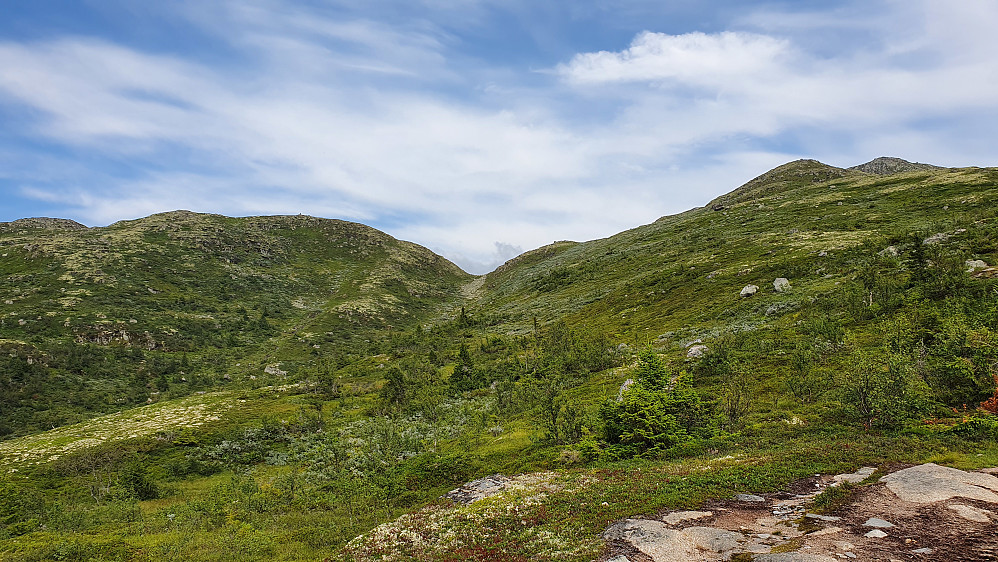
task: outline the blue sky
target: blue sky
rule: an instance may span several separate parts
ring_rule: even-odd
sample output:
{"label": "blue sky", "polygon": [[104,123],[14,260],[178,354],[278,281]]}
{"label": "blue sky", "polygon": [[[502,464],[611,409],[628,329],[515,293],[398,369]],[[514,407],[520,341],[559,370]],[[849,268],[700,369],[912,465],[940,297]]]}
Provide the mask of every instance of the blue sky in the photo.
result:
{"label": "blue sky", "polygon": [[803,156],[846,167],[884,154],[949,166],[994,165],[998,116],[998,4],[992,0],[747,1],[477,0],[179,0],[168,2],[125,0],[4,2],[0,15],[0,221],[30,216],[65,216],[95,227],[173,209],[241,215],[302,213],[362,222],[430,247],[474,273],[486,272],[517,253],[557,240],[598,238],[702,204],[777,165]]}

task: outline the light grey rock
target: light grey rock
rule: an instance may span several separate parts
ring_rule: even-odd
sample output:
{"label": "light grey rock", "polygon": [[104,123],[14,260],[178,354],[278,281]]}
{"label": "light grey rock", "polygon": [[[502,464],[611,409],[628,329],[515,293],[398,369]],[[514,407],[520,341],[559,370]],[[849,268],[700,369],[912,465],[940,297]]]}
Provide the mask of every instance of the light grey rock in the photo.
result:
{"label": "light grey rock", "polygon": [[964,265],[968,268],[966,272],[972,272],[979,269],[985,269],[989,267],[987,263],[982,260],[966,260]]}
{"label": "light grey rock", "polygon": [[882,528],[890,528],[894,527],[894,524],[890,522],[880,518],[869,518],[863,525],[867,527]]}
{"label": "light grey rock", "polygon": [[842,517],[822,515],[813,513],[806,513],[805,517],[826,522],[833,522],[840,521]]}
{"label": "light grey rock", "polygon": [[922,548],[915,549],[911,551],[914,554],[931,554],[935,551],[932,548],[924,547]]}
{"label": "light grey rock", "polygon": [[758,503],[765,502],[765,498],[757,495],[749,494],[737,494],[734,499],[738,501]]}
{"label": "light grey rock", "polygon": [[445,494],[443,497],[450,499],[456,503],[469,504],[497,494],[503,491],[510,486],[511,479],[505,476],[497,474],[469,482],[460,487]]}
{"label": "light grey rock", "polygon": [[670,513],[662,518],[664,522],[671,525],[675,525],[685,521],[696,520],[707,518],[713,516],[713,512],[709,511],[680,511],[676,512]]}
{"label": "light grey rock", "polygon": [[744,298],[746,297],[750,297],[754,295],[759,291],[759,287],[751,284],[744,287],[740,292],[740,296]]}
{"label": "light grey rock", "polygon": [[713,527],[692,527],[682,530],[683,534],[690,539],[697,548],[718,553],[722,553],[736,549],[745,539],[741,533]]}
{"label": "light grey rock", "polygon": [[265,367],[264,372],[269,375],[284,376],[289,374],[281,369],[279,364],[273,364]]}
{"label": "light grey rock", "polygon": [[706,345],[698,344],[690,347],[687,351],[687,358],[697,358],[701,357],[708,351],[708,347]]}
{"label": "light grey rock", "polygon": [[959,516],[970,521],[982,523],[989,523],[995,515],[992,511],[986,510],[962,504],[955,504],[947,506],[950,510],[954,511]]}
{"label": "light grey rock", "polygon": [[787,278],[780,277],[774,280],[773,284],[775,291],[781,293],[786,291],[791,288],[791,284]]}
{"label": "light grey rock", "polygon": [[625,556],[621,555],[618,555],[606,561],[609,562],[631,562],[630,559]]}
{"label": "light grey rock", "polygon": [[950,237],[950,235],[945,233],[937,233],[930,236],[923,240],[923,244],[929,245],[938,244],[947,241]]}
{"label": "light grey rock", "polygon": [[834,481],[833,485],[838,485],[844,482],[847,482],[853,484],[861,482],[870,476],[876,471],[876,467],[863,467],[853,473],[837,475],[833,477]]}
{"label": "light grey rock", "polygon": [[923,504],[945,501],[955,497],[960,497],[998,504],[998,478],[992,475],[976,472],[969,473],[956,469],[940,466],[933,463],[928,463],[892,473],[881,479],[898,498],[906,502]]}
{"label": "light grey rock", "polygon": [[623,398],[623,394],[632,386],[636,383],[633,379],[627,379],[621,386],[618,391],[617,402],[622,402]]}
{"label": "light grey rock", "polygon": [[888,534],[878,529],[874,529],[866,533],[864,536],[868,538],[883,538],[888,536]]}
{"label": "light grey rock", "polygon": [[888,257],[899,257],[899,252],[895,246],[891,245],[882,250],[877,255]]}

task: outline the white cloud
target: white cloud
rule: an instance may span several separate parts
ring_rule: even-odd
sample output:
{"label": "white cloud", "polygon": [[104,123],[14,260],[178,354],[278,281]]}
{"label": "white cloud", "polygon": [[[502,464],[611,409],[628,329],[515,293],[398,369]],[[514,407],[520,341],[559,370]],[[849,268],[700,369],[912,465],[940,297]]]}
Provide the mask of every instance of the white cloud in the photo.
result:
{"label": "white cloud", "polygon": [[790,49],[786,41],[764,35],[736,32],[724,32],[710,35],[698,32],[679,35],[672,35],[645,31],[636,36],[628,49],[618,52],[579,53],[568,63],[557,66],[557,73],[572,82],[587,83],[649,81],[673,80],[692,85],[722,86],[730,80],[764,80],[780,69],[782,60],[788,57]]}
{"label": "white cloud", "polygon": [[[998,81],[992,58],[998,44],[990,30],[998,20],[993,4],[971,0],[947,16],[932,1],[879,4],[871,10],[786,14],[740,20],[741,29],[717,33],[640,33],[620,50],[578,53],[542,74],[469,57],[441,24],[424,19],[378,20],[374,9],[346,18],[265,0],[186,3],[185,16],[233,50],[226,65],[177,54],[157,54],[105,40],[80,37],[31,42],[0,41],[0,105],[31,109],[15,134],[68,148],[74,154],[29,158],[0,144],[0,158],[16,164],[0,173],[0,179],[26,186],[20,193],[58,205],[62,213],[96,225],[177,208],[233,214],[303,213],[362,221],[440,251],[477,273],[506,260],[513,249],[537,247],[555,240],[602,237],[699,204],[782,162],[805,155],[848,166],[884,153],[956,166],[981,162],[958,161],[961,154],[989,157],[980,119],[995,122]],[[427,0],[436,14],[484,26],[482,2]],[[809,38],[831,29],[875,37],[860,48],[814,50]],[[87,170],[87,157],[110,166]],[[944,123],[927,130],[924,121]]]}

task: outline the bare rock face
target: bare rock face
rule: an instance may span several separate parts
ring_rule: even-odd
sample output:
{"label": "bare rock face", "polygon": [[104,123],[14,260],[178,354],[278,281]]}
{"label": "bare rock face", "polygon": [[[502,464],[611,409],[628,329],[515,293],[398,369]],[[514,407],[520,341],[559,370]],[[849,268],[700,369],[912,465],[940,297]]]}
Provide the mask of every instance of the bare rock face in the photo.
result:
{"label": "bare rock face", "polygon": [[937,465],[933,463],[928,463],[889,474],[881,479],[894,494],[903,501],[922,504],[939,502],[958,497],[998,504],[998,477],[981,473],[966,472],[956,469]]}
{"label": "bare rock face", "polygon": [[449,492],[443,496],[457,503],[469,504],[497,494],[507,489],[511,483],[511,479],[505,476],[497,474],[469,482],[458,488]]}
{"label": "bare rock face", "polygon": [[905,172],[943,169],[940,167],[928,164],[910,162],[897,157],[878,157],[871,161],[860,165],[848,168],[850,170],[854,170],[877,175],[891,175]]}

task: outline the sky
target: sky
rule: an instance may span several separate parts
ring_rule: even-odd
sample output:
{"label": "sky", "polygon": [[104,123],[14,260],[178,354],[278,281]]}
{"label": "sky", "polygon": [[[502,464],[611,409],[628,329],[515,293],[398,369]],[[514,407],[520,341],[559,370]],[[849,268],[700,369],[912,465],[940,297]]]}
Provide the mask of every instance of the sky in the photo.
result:
{"label": "sky", "polygon": [[705,203],[779,164],[805,157],[846,168],[884,155],[947,166],[998,166],[998,3],[993,0],[630,0],[174,0],[156,3],[145,0],[12,0],[0,3],[0,222],[31,216],[65,217],[96,227],[178,208],[237,216],[299,213],[361,222],[432,249],[473,273],[485,273],[518,253],[558,240],[586,240],[604,237]]}

